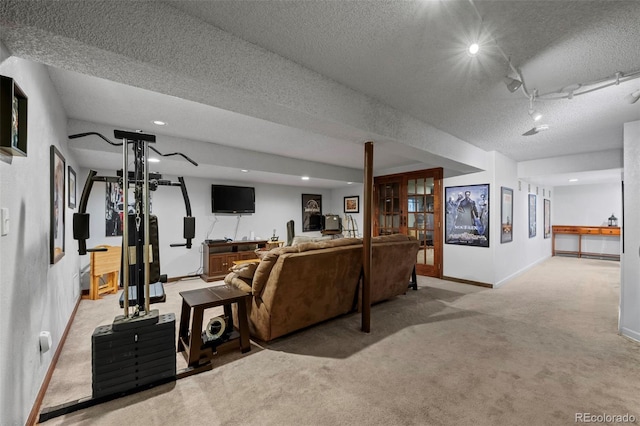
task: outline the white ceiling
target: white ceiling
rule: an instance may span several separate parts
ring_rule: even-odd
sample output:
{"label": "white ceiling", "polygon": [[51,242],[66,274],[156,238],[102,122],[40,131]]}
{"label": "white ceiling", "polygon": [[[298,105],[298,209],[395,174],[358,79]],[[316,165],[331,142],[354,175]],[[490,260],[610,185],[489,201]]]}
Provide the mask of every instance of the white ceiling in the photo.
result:
{"label": "white ceiling", "polygon": [[[527,112],[529,103],[521,91],[509,93],[501,80],[509,71],[507,63],[499,53],[498,45],[521,71],[529,90],[550,93],[570,85],[640,70],[640,1],[552,1],[526,0],[358,1],[156,1],[157,11],[144,10],[150,22],[140,22],[150,36],[143,41],[133,27],[126,27],[116,13],[132,15],[150,2],[43,2],[29,5],[17,0],[0,7],[0,36],[14,54],[50,65],[50,74],[70,119],[113,128],[140,129],[178,142],[186,154],[194,141],[260,152],[347,168],[346,172],[362,168],[362,142],[376,136],[344,110],[344,122],[328,122],[319,110],[316,123],[312,122],[316,98],[298,97],[308,121],[302,126],[269,119],[285,102],[263,106],[254,100],[254,108],[234,108],[219,89],[216,96],[204,97],[204,92],[220,84],[221,51],[207,52],[228,43],[225,55],[263,55],[272,52],[353,92],[354,102],[369,103],[368,98],[393,108],[404,120],[409,116],[485,151],[498,151],[517,161],[622,148],[622,124],[640,119],[640,102],[632,105],[623,101],[624,96],[640,88],[640,78],[568,100],[537,101],[535,107],[544,113],[549,130],[534,136],[521,136],[534,125]],[[311,183],[299,181],[299,170],[288,170],[296,161],[278,161],[276,169],[258,166],[250,173],[238,175],[238,166],[207,160],[196,173],[186,169],[182,174],[279,183],[325,187],[345,185],[345,179],[332,171],[315,173]],[[389,138],[381,138],[374,155],[376,170],[437,167],[439,157]],[[259,47],[257,51],[234,47],[232,38],[222,38],[223,43],[209,41],[202,25],[210,25]],[[94,156],[90,150],[76,149],[79,159],[86,167],[111,167],[110,155]],[[237,86],[261,95],[262,88],[244,75],[242,69],[228,71],[238,76]],[[137,59],[131,69],[141,68],[149,81],[136,80],[125,73],[129,58]],[[464,51],[471,39],[483,40],[481,52],[473,58]],[[568,176],[539,177],[536,182],[551,186],[565,183]],[[183,76],[170,86],[160,79],[180,68]],[[168,160],[166,173],[180,172],[181,162]],[[619,180],[619,170],[595,178]],[[161,40],[167,51],[153,49],[154,39]],[[173,20],[183,27],[181,33],[165,24]],[[122,60],[122,64],[103,65],[104,58]],[[155,118],[169,123],[160,129],[151,124]],[[184,57],[194,49],[201,49],[202,57]],[[264,61],[265,76],[274,66]],[[179,58],[183,64],[175,64],[164,58]],[[316,83],[312,74],[307,75],[308,85]],[[164,28],[155,27],[165,19]]]}

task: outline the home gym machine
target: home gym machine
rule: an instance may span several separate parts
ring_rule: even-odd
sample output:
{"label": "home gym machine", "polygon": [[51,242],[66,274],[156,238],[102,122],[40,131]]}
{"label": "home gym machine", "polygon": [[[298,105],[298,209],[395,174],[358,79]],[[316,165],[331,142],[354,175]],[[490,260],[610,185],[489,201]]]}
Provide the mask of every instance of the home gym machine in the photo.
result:
{"label": "home gym machine", "polygon": [[[79,255],[107,249],[87,249],[86,241],[89,237],[89,215],[86,211],[89,197],[94,182],[111,182],[120,184],[123,199],[121,283],[124,289],[120,302],[125,314],[116,316],[112,324],[97,327],[92,336],[92,398],[86,398],[41,412],[41,421],[171,381],[176,380],[176,350],[175,313],[160,314],[158,309],[150,309],[150,303],[165,302],[164,283],[167,275],[160,275],[157,217],[150,215],[149,191],[154,191],[160,186],[180,186],[187,211],[183,221],[185,243],[173,244],[169,246],[191,248],[195,232],[195,219],[192,215],[190,203],[184,179],[178,176],[178,183],[163,179],[160,174],[148,170],[149,149],[163,157],[179,155],[197,167],[198,164],[182,153],[163,154],[149,144],[155,143],[155,135],[115,130],[114,135],[121,143],[112,142],[99,133],[93,132],[70,135],[70,139],[94,135],[115,146],[122,146],[123,168],[114,176],[98,176],[96,171],[90,170],[82,192],[78,212],[73,214],[73,234],[78,243]],[[129,213],[129,187],[134,191],[133,213]],[[133,152],[133,171],[129,170],[129,151]]]}

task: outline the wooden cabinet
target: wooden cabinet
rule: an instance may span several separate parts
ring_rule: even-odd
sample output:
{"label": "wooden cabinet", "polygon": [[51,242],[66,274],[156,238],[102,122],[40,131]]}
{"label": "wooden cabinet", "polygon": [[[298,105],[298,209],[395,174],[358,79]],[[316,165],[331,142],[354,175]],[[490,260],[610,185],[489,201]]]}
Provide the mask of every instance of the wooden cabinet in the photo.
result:
{"label": "wooden cabinet", "polygon": [[202,279],[209,282],[222,279],[229,273],[229,269],[233,266],[233,261],[252,259],[256,257],[254,249],[264,247],[267,243],[266,239],[258,241],[239,241],[220,243],[203,243],[203,274],[200,275]]}
{"label": "wooden cabinet", "polygon": [[441,277],[442,271],[442,216],[441,212],[442,168],[407,173],[376,177],[374,183],[374,194],[373,229],[374,235],[404,234],[414,236],[420,243],[420,249],[416,262],[416,272],[421,275]]}

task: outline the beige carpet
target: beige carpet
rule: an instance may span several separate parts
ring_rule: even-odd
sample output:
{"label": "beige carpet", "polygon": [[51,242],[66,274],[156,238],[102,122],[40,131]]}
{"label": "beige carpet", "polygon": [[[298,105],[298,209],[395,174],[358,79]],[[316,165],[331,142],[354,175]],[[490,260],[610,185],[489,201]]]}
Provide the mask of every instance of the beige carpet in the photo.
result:
{"label": "beige carpet", "polygon": [[[333,320],[272,342],[263,349],[253,344],[249,354],[231,353],[215,361],[215,369],[149,390],[50,420],[46,424],[120,425],[131,422],[146,425],[456,425],[573,425],[576,413],[634,415],[640,423],[640,345],[617,335],[617,318],[619,294],[619,262],[555,257],[529,270],[499,289],[493,290],[419,277],[419,290],[372,307],[372,333],[360,333],[360,316],[355,314]],[[115,295],[100,301],[82,301],[67,344],[64,349],[43,406],[52,406],[91,394],[90,334],[97,325],[109,324],[119,312]],[[159,306],[162,312],[180,313],[177,292],[206,284],[196,280],[167,285],[170,302]],[[180,355],[178,369],[185,366]]]}

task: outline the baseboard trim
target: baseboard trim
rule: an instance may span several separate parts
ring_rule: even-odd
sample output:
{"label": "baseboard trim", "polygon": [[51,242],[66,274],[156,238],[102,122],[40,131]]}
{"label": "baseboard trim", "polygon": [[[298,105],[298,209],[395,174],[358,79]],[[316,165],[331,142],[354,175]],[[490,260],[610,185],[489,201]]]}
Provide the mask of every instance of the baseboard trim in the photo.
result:
{"label": "baseboard trim", "polygon": [[39,416],[39,412],[46,392],[50,383],[51,379],[67,337],[76,314],[82,297],[78,297],[76,304],[67,324],[56,350],[35,400],[31,411],[25,425],[29,426],[34,425],[37,423]]}
{"label": "baseboard trim", "polygon": [[460,283],[473,285],[487,288],[491,288],[495,287],[492,284],[476,281],[457,278],[454,277],[442,276],[441,279]]}
{"label": "baseboard trim", "polygon": [[620,328],[620,332],[622,336],[634,341],[639,342],[640,342],[640,333],[624,327]]}
{"label": "baseboard trim", "polygon": [[169,277],[167,280],[167,282],[175,282],[179,281],[183,279],[197,278],[201,278],[201,275],[199,274],[195,274],[193,275],[186,275],[173,277]]}
{"label": "baseboard trim", "polygon": [[494,285],[494,289],[500,287],[510,280],[520,275],[535,266],[542,262],[551,258],[551,254],[547,256],[543,257],[519,270],[499,281]]}

